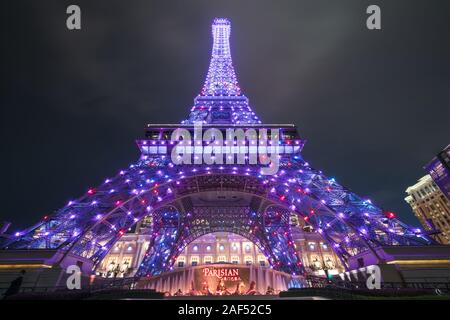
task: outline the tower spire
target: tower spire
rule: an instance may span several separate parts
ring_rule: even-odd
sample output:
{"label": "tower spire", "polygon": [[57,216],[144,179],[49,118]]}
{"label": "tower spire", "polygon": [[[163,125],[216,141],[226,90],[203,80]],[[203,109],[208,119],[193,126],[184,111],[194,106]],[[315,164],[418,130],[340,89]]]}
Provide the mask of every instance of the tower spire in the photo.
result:
{"label": "tower spire", "polygon": [[234,69],[231,56],[230,43],[231,25],[229,20],[225,18],[215,18],[212,25],[213,46],[212,47],[211,58],[205,82],[200,94],[194,100],[194,104],[188,119],[181,123],[190,124],[199,121],[205,123],[244,124],[251,124],[262,123],[250,108],[248,98],[241,92]]}
{"label": "tower spire", "polygon": [[212,28],[213,44],[210,63],[205,83],[201,92],[201,96],[237,96],[241,94],[241,92],[234,69],[231,56],[229,39],[230,37],[231,27],[229,19],[217,18],[213,20]]}

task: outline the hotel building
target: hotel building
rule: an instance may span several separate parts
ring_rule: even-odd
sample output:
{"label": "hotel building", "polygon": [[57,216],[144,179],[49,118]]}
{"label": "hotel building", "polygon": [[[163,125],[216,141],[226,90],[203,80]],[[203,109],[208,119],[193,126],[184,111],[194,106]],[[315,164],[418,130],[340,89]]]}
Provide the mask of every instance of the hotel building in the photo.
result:
{"label": "hotel building", "polygon": [[[258,247],[247,239],[237,234],[222,232],[216,232],[201,237],[188,244],[179,255],[173,267],[175,269],[217,263],[226,263],[249,266],[254,265],[264,268],[269,266],[267,259]],[[131,230],[119,240],[102,262],[96,274],[106,277],[118,277],[131,276],[135,273],[149,246],[150,236],[151,218],[146,218],[137,226],[135,230]],[[306,269],[315,275],[336,274],[345,270],[336,254],[322,238],[320,234],[305,226],[301,226],[297,217],[293,215],[291,219],[293,238],[298,253]]]}
{"label": "hotel building", "polygon": [[420,178],[416,184],[407,188],[405,192],[409,195],[404,199],[411,207],[415,215],[419,220],[423,227],[428,231],[437,230],[436,234],[432,236],[439,242],[443,244],[450,244],[450,202],[438,187],[430,175],[425,175],[424,177]]}

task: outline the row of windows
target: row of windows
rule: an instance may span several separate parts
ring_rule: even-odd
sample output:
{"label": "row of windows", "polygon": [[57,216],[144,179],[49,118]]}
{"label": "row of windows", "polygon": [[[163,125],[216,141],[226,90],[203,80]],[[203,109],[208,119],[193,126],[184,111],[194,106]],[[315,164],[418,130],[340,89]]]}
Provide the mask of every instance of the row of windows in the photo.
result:
{"label": "row of windows", "polygon": [[[200,146],[196,147],[190,146],[176,146],[176,153],[179,154],[194,154],[192,153],[201,154],[205,153],[208,154],[214,153],[215,154],[248,154],[267,153],[281,153],[279,154],[288,153],[286,154],[296,153],[300,151],[300,146],[287,146],[268,146],[270,147],[260,146],[261,147],[253,146],[248,147],[246,146],[237,146],[233,147],[225,146],[206,146],[204,147]],[[141,146],[142,154],[167,154],[167,146]]]}
{"label": "row of windows", "polygon": [[[177,266],[180,267],[184,267],[186,264],[185,257],[179,257],[177,261]],[[205,264],[212,264],[213,262],[213,257],[211,256],[206,256],[203,260],[204,265]],[[190,265],[195,266],[199,264],[199,257],[195,256],[190,258],[192,264]],[[251,257],[246,257],[245,256],[244,261],[246,265],[250,265],[253,264],[253,258]],[[239,264],[240,258],[234,256],[230,258],[230,262],[233,264]],[[217,263],[226,263],[227,261],[226,257],[224,256],[220,256],[218,257],[217,258]],[[265,258],[259,256],[258,261],[258,262],[260,266],[265,266],[266,262]]]}
{"label": "row of windows", "polygon": [[[231,250],[234,252],[238,251],[239,247],[239,244],[235,243],[234,242],[231,246]],[[247,244],[244,246],[245,252],[251,252],[252,248],[252,246],[251,244]],[[192,251],[197,252],[199,251],[200,247],[199,245],[193,245],[192,247]],[[219,251],[225,251],[225,246],[224,244],[220,244],[218,247]],[[211,245],[207,245],[203,248],[205,248],[207,252],[211,252],[212,248],[212,246]]]}
{"label": "row of windows", "polygon": [[[154,130],[155,131],[147,131],[146,133],[146,137],[151,139],[155,139],[170,140],[172,135],[172,131],[164,131],[162,132]],[[292,140],[294,139],[298,139],[298,136],[296,131],[281,131],[281,135],[283,139],[288,139]],[[271,137],[271,132],[269,129],[267,132],[268,139],[272,138]],[[222,135],[223,137],[227,137],[226,131],[222,130]],[[191,132],[191,136],[194,136],[194,132],[192,130]],[[261,135],[258,137],[261,138]]]}
{"label": "row of windows", "polygon": [[424,198],[433,193],[437,191],[440,191],[435,184],[432,183],[420,189],[416,190],[415,194],[413,193],[411,194],[415,201],[416,199],[417,201],[416,195],[423,199]]}
{"label": "row of windows", "polygon": [[[317,243],[313,242],[309,242],[308,245],[309,250],[314,251],[318,248],[317,245]],[[328,250],[328,245],[325,243],[320,243],[321,247],[321,249],[326,250]]]}

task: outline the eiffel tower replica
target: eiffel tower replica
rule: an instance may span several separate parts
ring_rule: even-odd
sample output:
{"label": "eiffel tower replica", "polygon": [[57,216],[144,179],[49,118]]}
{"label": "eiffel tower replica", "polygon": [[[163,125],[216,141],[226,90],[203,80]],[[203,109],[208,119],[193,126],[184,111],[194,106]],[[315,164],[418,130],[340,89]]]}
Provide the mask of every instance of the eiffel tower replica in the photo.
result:
{"label": "eiffel tower replica", "polygon": [[[27,229],[11,234],[1,233],[1,251],[53,252],[50,260],[53,265],[65,266],[75,261],[83,261],[83,270],[94,272],[101,261],[119,239],[145,217],[151,216],[151,236],[150,245],[137,271],[137,276],[155,276],[171,270],[178,255],[190,243],[201,236],[215,232],[227,232],[240,235],[252,241],[266,257],[272,269],[300,276],[306,272],[292,238],[291,216],[296,215],[322,237],[334,251],[347,269],[352,269],[351,258],[368,251],[382,260],[376,249],[381,246],[423,246],[433,244],[432,240],[420,230],[409,227],[396,218],[394,213],[385,211],[367,199],[363,199],[333,179],[326,176],[303,159],[301,152],[305,142],[294,124],[263,124],[251,108],[247,97],[242,93],[233,66],[230,47],[231,24],[228,19],[216,18],[212,25],[213,44],[210,63],[205,82],[200,93],[195,99],[188,118],[179,124],[148,124],[144,136],[136,141],[141,153],[139,160],[94,188],[90,188],[81,196]],[[279,169],[273,175],[261,174],[261,164],[252,164],[247,156],[241,164],[211,163],[191,163],[175,164],[171,156],[178,143],[171,138],[176,130],[183,129],[195,136],[195,124],[202,124],[202,133],[213,127],[225,134],[227,129],[242,130],[278,130],[279,134],[276,145]],[[252,145],[250,140],[236,141],[229,147],[249,152],[264,147]],[[185,148],[208,147],[208,142],[199,140],[197,145]]]}

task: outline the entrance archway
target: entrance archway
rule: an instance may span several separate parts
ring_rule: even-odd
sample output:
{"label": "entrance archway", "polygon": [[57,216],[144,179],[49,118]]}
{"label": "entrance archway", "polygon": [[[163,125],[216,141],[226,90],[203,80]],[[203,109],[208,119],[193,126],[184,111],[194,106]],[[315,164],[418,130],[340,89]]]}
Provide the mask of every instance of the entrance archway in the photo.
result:
{"label": "entrance archway", "polygon": [[[155,276],[171,270],[178,256],[189,243],[205,235],[217,232],[225,232],[240,235],[255,244],[266,258],[273,268],[295,275],[303,273],[302,263],[296,251],[294,243],[291,237],[289,221],[290,211],[272,204],[264,209],[259,202],[257,209],[249,196],[238,192],[231,193],[238,199],[233,205],[223,206],[218,206],[215,199],[212,201],[204,200],[201,206],[197,205],[201,199],[213,198],[210,192],[197,193],[195,197],[189,196],[178,201],[178,213],[174,212],[175,205],[160,208],[155,212],[150,245],[137,272],[137,276]],[[166,216],[177,217],[176,224],[174,219],[168,219],[157,218]],[[214,201],[215,205],[211,205]]]}

